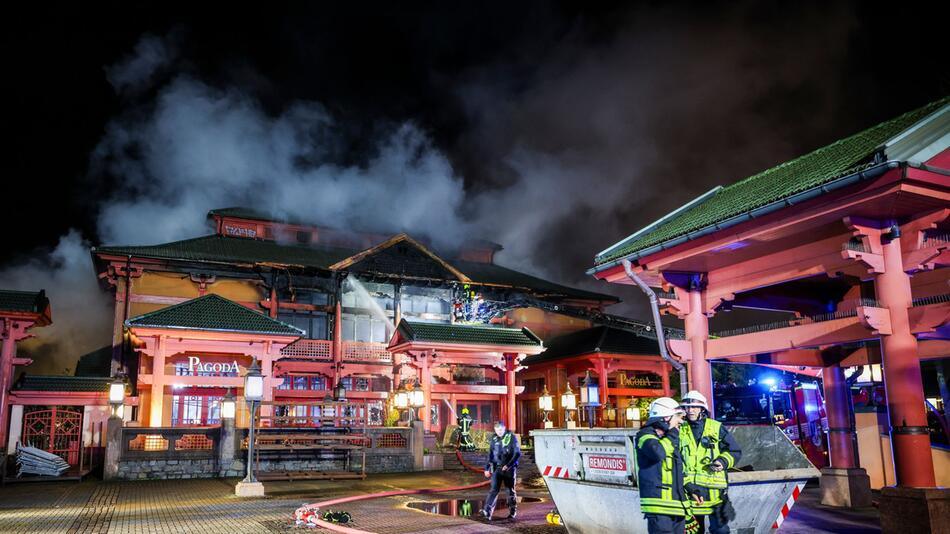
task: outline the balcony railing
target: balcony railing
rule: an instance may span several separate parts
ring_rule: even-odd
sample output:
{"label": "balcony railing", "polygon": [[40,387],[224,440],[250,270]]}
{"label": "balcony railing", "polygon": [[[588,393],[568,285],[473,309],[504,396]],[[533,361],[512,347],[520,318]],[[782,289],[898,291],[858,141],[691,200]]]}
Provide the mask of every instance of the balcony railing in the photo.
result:
{"label": "balcony railing", "polygon": [[837,306],[839,311],[820,314],[808,315],[801,317],[732,329],[716,332],[715,336],[721,338],[760,332],[828,321],[857,316],[857,306],[870,307],[880,307],[880,303],[874,299],[862,298],[840,302]]}
{"label": "balcony railing", "polygon": [[386,344],[381,343],[348,341],[343,343],[343,361],[351,362],[370,363],[392,363],[392,356],[386,349]]}
{"label": "balcony railing", "polygon": [[330,340],[301,339],[283,348],[280,352],[284,357],[305,359],[319,361],[333,361],[332,348],[334,343]]}
{"label": "balcony railing", "polygon": [[[342,356],[343,361],[365,363],[392,363],[392,356],[386,349],[386,343],[343,341]],[[329,362],[333,360],[333,340],[323,340],[301,339],[281,349],[282,356],[286,357]]]}
{"label": "balcony railing", "polygon": [[912,299],[912,306],[915,307],[941,303],[950,302],[950,294],[944,294],[940,295],[936,295],[927,297],[920,297]]}

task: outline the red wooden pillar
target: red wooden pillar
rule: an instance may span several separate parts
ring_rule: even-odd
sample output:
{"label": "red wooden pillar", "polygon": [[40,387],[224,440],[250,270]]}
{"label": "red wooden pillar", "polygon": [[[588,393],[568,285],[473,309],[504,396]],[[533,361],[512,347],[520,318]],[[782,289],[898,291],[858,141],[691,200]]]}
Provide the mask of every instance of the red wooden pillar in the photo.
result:
{"label": "red wooden pillar", "polygon": [[667,397],[671,396],[670,381],[670,374],[672,367],[668,364],[664,363],[660,365],[660,374],[662,383],[663,393]]}
{"label": "red wooden pillar", "polygon": [[7,318],[2,320],[2,347],[0,347],[0,450],[6,450],[7,445],[6,441],[9,423],[8,418],[8,393],[13,374],[13,361],[16,351],[16,343],[18,339],[18,328],[12,319]]}
{"label": "red wooden pillar", "polygon": [[607,378],[606,362],[601,358],[597,358],[595,361],[595,370],[598,376],[599,388],[598,387],[600,407],[595,413],[599,414],[600,426],[605,426],[604,420],[606,415],[605,412],[605,407],[608,401],[609,397]]}
{"label": "red wooden pillar", "polygon": [[505,357],[506,407],[506,425],[512,432],[516,432],[516,383],[515,379],[517,362],[517,354],[509,353],[505,353]]}
{"label": "red wooden pillar", "polygon": [[843,369],[837,365],[823,368],[822,375],[829,430],[829,439],[831,467],[844,469],[858,467],[854,447],[850,417],[850,392],[845,381]]}
{"label": "red wooden pillar", "polygon": [[686,337],[690,341],[692,354],[689,366],[689,373],[690,389],[700,391],[707,399],[710,413],[714,413],[711,367],[705,358],[706,343],[708,339],[708,319],[704,312],[703,299],[703,291],[698,289],[690,289],[689,294],[689,311],[685,320],[685,327]]}
{"label": "red wooden pillar", "polygon": [[882,236],[884,271],[875,278],[875,285],[877,296],[882,306],[888,309],[891,321],[891,335],[881,335],[883,354],[883,367],[897,485],[913,487],[935,487],[935,480],[918,355],[917,338],[911,333],[908,310],[912,305],[912,296],[909,276],[904,272],[900,238],[885,241]]}
{"label": "red wooden pillar", "polygon": [[334,385],[340,380],[343,356],[342,341],[342,316],[341,297],[338,293],[336,300],[334,312],[333,352],[334,370]]}
{"label": "red wooden pillar", "polygon": [[431,365],[432,353],[425,353],[421,363],[420,376],[420,380],[425,402],[422,408],[423,412],[421,415],[423,422],[424,431],[427,433],[431,432],[431,416],[432,394]]}
{"label": "red wooden pillar", "polygon": [[270,300],[269,317],[276,319],[278,315],[279,306],[276,287],[271,287],[270,296]]}

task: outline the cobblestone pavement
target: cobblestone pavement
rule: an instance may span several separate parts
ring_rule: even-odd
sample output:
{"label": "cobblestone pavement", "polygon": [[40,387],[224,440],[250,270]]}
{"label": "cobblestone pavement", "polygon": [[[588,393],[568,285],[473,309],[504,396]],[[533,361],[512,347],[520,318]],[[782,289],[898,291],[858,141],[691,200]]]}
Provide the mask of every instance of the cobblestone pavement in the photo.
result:
{"label": "cobblestone pavement", "polygon": [[[338,496],[413,488],[453,486],[472,483],[476,479],[469,475],[451,472],[375,476],[365,481],[346,481],[270,482],[265,484],[267,498],[244,499],[233,496],[235,480],[182,480],[103,483],[98,481],[11,484],[0,488],[0,533],[154,533],[221,533],[232,534],[270,532],[322,532],[292,526],[291,514],[299,505]],[[526,489],[521,492],[524,496],[541,497],[543,502],[522,504],[517,522],[498,521],[490,524],[467,518],[434,515],[406,507],[410,501],[433,501],[457,498],[482,498],[483,491],[378,499],[348,504],[344,508],[353,515],[355,528],[384,533],[482,533],[563,534],[565,529],[545,524],[545,514],[552,508],[545,491]]]}
{"label": "cobblestone pavement", "polygon": [[[96,481],[11,484],[0,488],[0,533],[162,533],[213,533],[232,534],[276,532],[326,534],[320,531],[292,526],[291,514],[300,505],[339,496],[413,488],[445,487],[469,484],[478,479],[458,471],[374,476],[364,481],[269,482],[265,484],[267,498],[241,499],[233,495],[235,481],[219,479],[104,483]],[[542,502],[521,504],[518,522],[497,521],[490,524],[468,518],[434,515],[406,507],[409,502],[483,497],[485,491],[397,497],[350,503],[342,507],[353,515],[353,527],[384,534],[426,533],[431,534],[479,534],[483,533],[566,534],[565,528],[547,525],[544,516],[553,507],[544,488],[523,486],[521,496],[542,498]],[[817,487],[805,490],[780,531],[789,534],[872,533],[881,531],[876,510],[844,510],[825,507],[819,503]]]}

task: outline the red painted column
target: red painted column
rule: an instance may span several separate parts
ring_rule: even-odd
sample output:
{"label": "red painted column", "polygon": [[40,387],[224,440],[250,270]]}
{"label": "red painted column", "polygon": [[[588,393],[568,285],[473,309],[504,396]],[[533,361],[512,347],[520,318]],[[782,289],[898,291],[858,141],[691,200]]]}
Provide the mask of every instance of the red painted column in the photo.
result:
{"label": "red painted column", "polygon": [[420,374],[420,381],[424,396],[425,402],[422,408],[423,413],[421,415],[423,422],[424,431],[427,433],[431,432],[431,413],[432,393],[431,354],[424,354]]}
{"label": "red painted column", "polygon": [[912,296],[909,276],[904,272],[900,239],[886,241],[882,238],[884,272],[876,277],[875,286],[878,299],[883,307],[888,308],[891,321],[891,335],[881,335],[883,354],[883,368],[890,426],[893,455],[898,486],[913,487],[935,487],[934,468],[931,453],[918,355],[917,338],[911,333],[908,310],[912,305]]}
{"label": "red painted column", "polygon": [[597,358],[595,361],[595,368],[599,381],[599,395],[600,409],[596,411],[599,415],[600,426],[605,426],[604,420],[606,416],[605,409],[609,397],[608,384],[607,378],[606,363],[602,358]]}
{"label": "red painted column", "polygon": [[6,444],[9,423],[8,418],[9,409],[8,402],[8,392],[11,386],[13,371],[13,360],[15,356],[17,339],[16,330],[12,319],[4,319],[2,325],[2,337],[0,351],[0,450],[6,450]]}
{"label": "red painted column", "polygon": [[670,381],[670,374],[672,367],[668,364],[663,363],[660,367],[661,371],[660,374],[662,382],[662,386],[664,394],[664,396],[671,396]]}
{"label": "red painted column", "polygon": [[830,460],[832,468],[854,468],[858,467],[856,460],[852,437],[852,430],[850,420],[850,393],[846,384],[843,369],[837,365],[823,368],[822,375],[829,431]]}
{"label": "red painted column", "polygon": [[343,351],[342,346],[342,312],[340,295],[338,293],[336,300],[334,314],[333,350],[334,372],[334,384],[338,383],[341,373]]}
{"label": "red painted column", "polygon": [[689,312],[685,320],[685,330],[687,339],[691,342],[692,356],[689,365],[689,375],[690,389],[699,391],[706,397],[711,413],[715,413],[713,405],[713,394],[711,368],[705,357],[706,342],[708,338],[708,319],[704,312],[702,290],[695,289],[689,291]]}
{"label": "red painted column", "polygon": [[517,354],[505,353],[505,359],[506,405],[507,428],[514,432],[516,431],[516,382],[515,380],[517,360]]}

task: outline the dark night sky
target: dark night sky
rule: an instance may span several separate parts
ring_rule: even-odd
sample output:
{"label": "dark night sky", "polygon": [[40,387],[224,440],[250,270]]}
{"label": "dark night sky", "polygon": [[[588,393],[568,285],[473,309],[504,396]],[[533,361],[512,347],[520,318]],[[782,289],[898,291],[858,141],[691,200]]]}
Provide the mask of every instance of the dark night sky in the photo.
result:
{"label": "dark night sky", "polygon": [[[564,282],[640,299],[626,290],[595,284],[583,274],[596,252],[715,185],[736,180],[950,93],[945,30],[934,3],[898,2],[879,10],[876,3],[628,3],[482,2],[211,3],[123,2],[21,5],[5,15],[2,100],[7,133],[3,163],[6,233],[2,268],[20,268],[30,258],[34,269],[72,228],[89,244],[128,238],[127,220],[105,208],[159,198],[159,209],[189,195],[189,168],[203,168],[192,211],[240,201],[269,179],[277,190],[300,177],[299,168],[328,170],[309,191],[334,182],[333,169],[388,169],[387,144],[400,125],[411,124],[422,140],[407,151],[436,155],[430,171],[454,176],[458,191],[445,220],[476,221],[455,231],[503,242],[506,264]],[[236,129],[257,127],[278,116],[292,124],[301,103],[332,121],[332,127],[301,127],[293,141],[294,168],[286,177],[228,167],[216,153],[169,168],[140,160],[180,141],[177,133],[155,135],[163,110],[192,110],[197,95],[220,106],[210,117],[235,118],[234,109],[250,106],[254,123],[238,122]],[[417,219],[400,220],[383,210],[380,220],[360,220],[353,224],[420,231]],[[182,233],[151,231],[169,223],[157,208],[143,243]],[[413,210],[440,210],[438,180],[418,187],[436,191]],[[149,55],[146,43],[156,44],[159,58],[136,72],[135,58]],[[379,194],[413,187],[409,179],[385,184]],[[235,191],[216,197],[213,182]],[[37,274],[34,283],[55,286]],[[12,283],[24,285],[21,271]]]}

